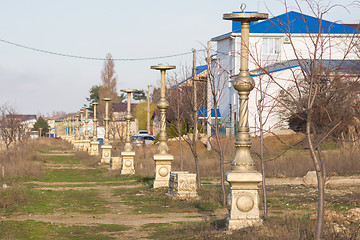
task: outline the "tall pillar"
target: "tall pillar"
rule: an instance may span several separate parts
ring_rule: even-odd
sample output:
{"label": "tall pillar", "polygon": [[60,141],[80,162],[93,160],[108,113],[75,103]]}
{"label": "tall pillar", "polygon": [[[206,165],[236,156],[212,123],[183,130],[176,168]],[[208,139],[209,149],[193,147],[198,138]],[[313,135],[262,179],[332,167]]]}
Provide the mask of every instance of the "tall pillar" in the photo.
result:
{"label": "tall pillar", "polygon": [[166,101],[165,92],[165,74],[167,70],[175,69],[175,66],[169,66],[159,65],[157,66],[151,66],[151,69],[160,70],[161,74],[161,94],[160,101],[156,104],[160,112],[160,128],[159,143],[156,154],[153,157],[155,164],[155,179],[154,183],[153,188],[169,187],[169,181],[171,169],[171,163],[175,157],[169,153],[169,149],[167,144],[166,123],[166,111],[170,104]]}
{"label": "tall pillar", "polygon": [[91,143],[90,141],[90,146],[91,152],[90,150],[90,155],[99,155],[99,143],[97,139],[97,107],[98,103],[96,102],[94,102],[92,103],[93,107],[93,126],[93,137]]}
{"label": "tall pillar", "polygon": [[121,174],[134,174],[135,172],[134,163],[135,153],[133,150],[131,141],[130,136],[130,122],[133,118],[132,114],[131,113],[131,93],[136,92],[138,91],[136,90],[122,90],[123,93],[124,91],[127,95],[127,114],[125,115],[126,125],[126,135],[125,142],[124,151],[121,152],[122,160],[122,165]]}
{"label": "tall pillar", "polygon": [[249,46],[249,32],[250,22],[269,18],[267,13],[244,12],[245,5],[242,5],[242,12],[238,13],[231,13],[222,15],[224,20],[241,21],[241,64],[240,73],[234,77],[233,86],[238,92],[240,105],[239,112],[239,127],[237,131],[235,144],[236,150],[235,158],[231,164],[231,170],[226,173],[226,179],[229,183],[230,187],[230,192],[228,198],[228,203],[229,215],[227,219],[227,224],[228,230],[240,229],[245,227],[263,224],[261,217],[260,219],[258,185],[262,179],[262,175],[255,168],[255,164],[250,154],[251,139],[250,139],[248,119],[248,101],[250,92],[254,87],[254,79],[250,76],[248,68]]}
{"label": "tall pillar", "polygon": [[104,98],[101,100],[105,101],[105,115],[104,119],[105,123],[105,131],[104,142],[101,148],[102,148],[102,154],[101,163],[110,164],[111,155],[111,151],[112,147],[110,144],[109,137],[109,123],[110,119],[109,114],[109,103],[111,100],[111,98]]}
{"label": "tall pillar", "polygon": [[75,121],[74,122],[75,126],[74,124],[74,150],[78,150],[79,146],[80,136],[79,125],[80,127],[79,118],[79,114],[76,114],[74,118]]}
{"label": "tall pillar", "polygon": [[90,143],[91,141],[89,137],[88,127],[89,119],[89,111],[90,107],[85,107],[85,134],[84,132],[85,138],[83,142],[83,150],[89,152],[90,152]]}
{"label": "tall pillar", "polygon": [[78,150],[83,151],[84,149],[84,139],[85,141],[84,137],[83,128],[84,123],[83,125],[84,119],[84,111],[82,108],[80,111],[80,116],[79,133],[79,139]]}

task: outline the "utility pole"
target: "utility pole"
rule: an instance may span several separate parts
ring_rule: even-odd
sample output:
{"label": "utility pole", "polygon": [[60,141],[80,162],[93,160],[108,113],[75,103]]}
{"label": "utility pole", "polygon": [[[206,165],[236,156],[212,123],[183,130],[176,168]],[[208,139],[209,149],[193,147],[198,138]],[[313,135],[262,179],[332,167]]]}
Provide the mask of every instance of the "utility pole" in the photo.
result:
{"label": "utility pole", "polygon": [[147,130],[150,135],[150,85],[148,85],[148,89],[147,100]]}
{"label": "utility pole", "polygon": [[211,93],[211,50],[211,43],[212,42],[208,41],[207,48],[207,129],[207,150],[211,151],[211,145],[210,141],[211,135]]}
{"label": "utility pole", "polygon": [[193,82],[193,105],[194,123],[193,138],[193,142],[196,149],[197,134],[198,136],[197,129],[198,118],[197,101],[197,96],[196,79],[195,81],[196,75],[196,50],[194,49],[192,49],[193,55],[193,72],[192,76]]}

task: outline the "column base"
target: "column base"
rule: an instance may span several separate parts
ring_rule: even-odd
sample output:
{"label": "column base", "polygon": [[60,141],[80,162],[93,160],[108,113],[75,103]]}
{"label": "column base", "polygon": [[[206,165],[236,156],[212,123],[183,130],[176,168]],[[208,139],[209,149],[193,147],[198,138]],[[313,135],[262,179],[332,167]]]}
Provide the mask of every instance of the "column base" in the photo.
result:
{"label": "column base", "polygon": [[238,219],[240,220],[231,219],[227,218],[227,229],[231,231],[232,230],[237,230],[249,227],[254,227],[259,226],[263,224],[263,220],[259,218],[260,219]]}
{"label": "column base", "polygon": [[122,161],[121,157],[111,157],[110,164],[111,171],[112,170],[120,170],[122,165]]}
{"label": "column base", "polygon": [[97,141],[93,141],[91,142],[90,143],[90,155],[97,156],[99,155],[99,142]]}
{"label": "column base", "polygon": [[111,151],[112,147],[111,145],[102,145],[102,154],[101,163],[110,164],[111,155]]}
{"label": "column base", "polygon": [[79,151],[83,151],[83,149],[84,145],[83,140],[79,140],[78,143],[77,151],[78,150]]}
{"label": "column base", "polygon": [[135,152],[131,152],[133,151],[129,152],[121,152],[122,160],[122,167],[121,174],[125,174],[130,175],[135,174],[134,162]]}
{"label": "column base", "polygon": [[171,168],[171,163],[174,159],[173,155],[169,154],[154,154],[153,158],[155,162],[155,180],[153,186],[153,188],[160,188],[164,187],[168,188],[169,187],[169,183]]}
{"label": "column base", "polygon": [[90,151],[90,141],[92,140],[86,139],[88,140],[83,140],[83,151],[88,152]]}
{"label": "column base", "polygon": [[236,172],[231,170],[226,173],[226,181],[228,181],[230,185],[230,190],[227,201],[229,213],[227,220],[227,224],[228,230],[232,230],[239,229],[247,227],[261,225],[263,220],[260,218],[259,203],[258,185],[261,181],[262,177],[261,173],[255,171],[253,172]]}

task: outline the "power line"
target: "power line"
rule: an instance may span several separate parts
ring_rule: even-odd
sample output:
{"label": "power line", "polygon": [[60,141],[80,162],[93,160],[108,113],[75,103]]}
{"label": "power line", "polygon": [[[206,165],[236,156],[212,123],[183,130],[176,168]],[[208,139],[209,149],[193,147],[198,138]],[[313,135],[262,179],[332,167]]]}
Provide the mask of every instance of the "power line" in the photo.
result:
{"label": "power line", "polygon": [[[40,49],[35,48],[19,44],[12,42],[6,40],[0,39],[0,43],[1,42],[15,46],[22,48],[48,54],[60,56],[80,59],[93,60],[106,60],[106,58],[90,57],[79,56],[75,55],[59,53]],[[181,56],[191,54],[193,53],[191,51],[189,52],[164,56],[151,57],[137,58],[113,58],[114,61],[141,61],[159,59],[163,59],[168,58]],[[203,50],[197,50],[200,51],[205,51]]]}

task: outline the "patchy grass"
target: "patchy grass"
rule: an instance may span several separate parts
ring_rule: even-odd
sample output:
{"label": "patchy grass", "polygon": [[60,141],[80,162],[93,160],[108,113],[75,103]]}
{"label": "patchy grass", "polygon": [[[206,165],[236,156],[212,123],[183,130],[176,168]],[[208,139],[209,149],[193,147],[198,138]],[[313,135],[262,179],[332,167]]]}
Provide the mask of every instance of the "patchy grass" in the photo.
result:
{"label": "patchy grass", "polygon": [[[210,212],[220,208],[224,208],[219,201],[214,199],[210,197],[204,199],[201,196],[201,200],[190,200],[173,199],[167,195],[165,189],[150,189],[146,186],[134,189],[113,189],[113,196],[119,196],[126,202],[124,203],[135,207],[132,213],[135,214],[145,214],[173,212]],[[210,189],[204,191],[205,193],[212,190]]]}
{"label": "patchy grass", "polygon": [[76,190],[59,191],[43,190],[41,191],[28,189],[26,193],[28,200],[27,202],[22,203],[10,206],[10,207],[2,209],[2,214],[6,216],[7,215],[20,214],[46,214],[59,212],[66,213],[74,212],[98,214],[110,212],[106,206],[106,201],[98,196],[98,191],[90,189],[91,190],[74,191]]}
{"label": "patchy grass", "polygon": [[124,225],[106,224],[97,224],[89,226],[66,226],[62,224],[58,225],[44,222],[38,222],[30,220],[26,221],[4,221],[0,222],[0,236],[6,236],[5,240],[6,239],[85,239],[83,240],[92,239],[118,239],[118,235],[130,228]]}
{"label": "patchy grass", "polygon": [[5,188],[0,188],[0,208],[2,209],[6,209],[12,207],[12,206],[21,204],[25,203],[29,201],[29,197],[25,187],[21,184],[15,183],[16,184],[12,184],[9,188],[3,189]]}
{"label": "patchy grass", "polygon": [[[295,239],[314,239],[315,220],[310,219],[308,215],[304,215],[288,214],[288,215],[279,217],[279,216],[270,217],[265,220],[262,226],[258,227],[252,227],[241,230],[226,232],[226,220],[224,219],[209,221],[186,223],[174,225],[167,225],[165,229],[161,226],[152,226],[153,233],[148,237],[152,239],[194,239],[199,240],[215,239],[219,240],[232,239],[243,239],[256,240],[260,239],[264,240]],[[324,230],[323,239],[360,239],[358,224],[353,224],[348,227],[348,230],[336,233],[334,230],[332,225],[326,223]]]}
{"label": "patchy grass", "polygon": [[110,173],[107,169],[103,168],[97,168],[95,169],[47,169],[45,172],[45,177],[41,178],[27,178],[27,181],[55,182],[95,182],[116,181],[131,180],[135,180],[139,177],[137,175],[129,177],[127,176],[121,176],[120,173]]}
{"label": "patchy grass", "polygon": [[45,161],[45,163],[49,163],[60,164],[60,163],[65,164],[81,164],[82,162],[81,160],[77,159],[74,158],[74,156],[58,155],[54,155],[52,156],[46,156]]}

